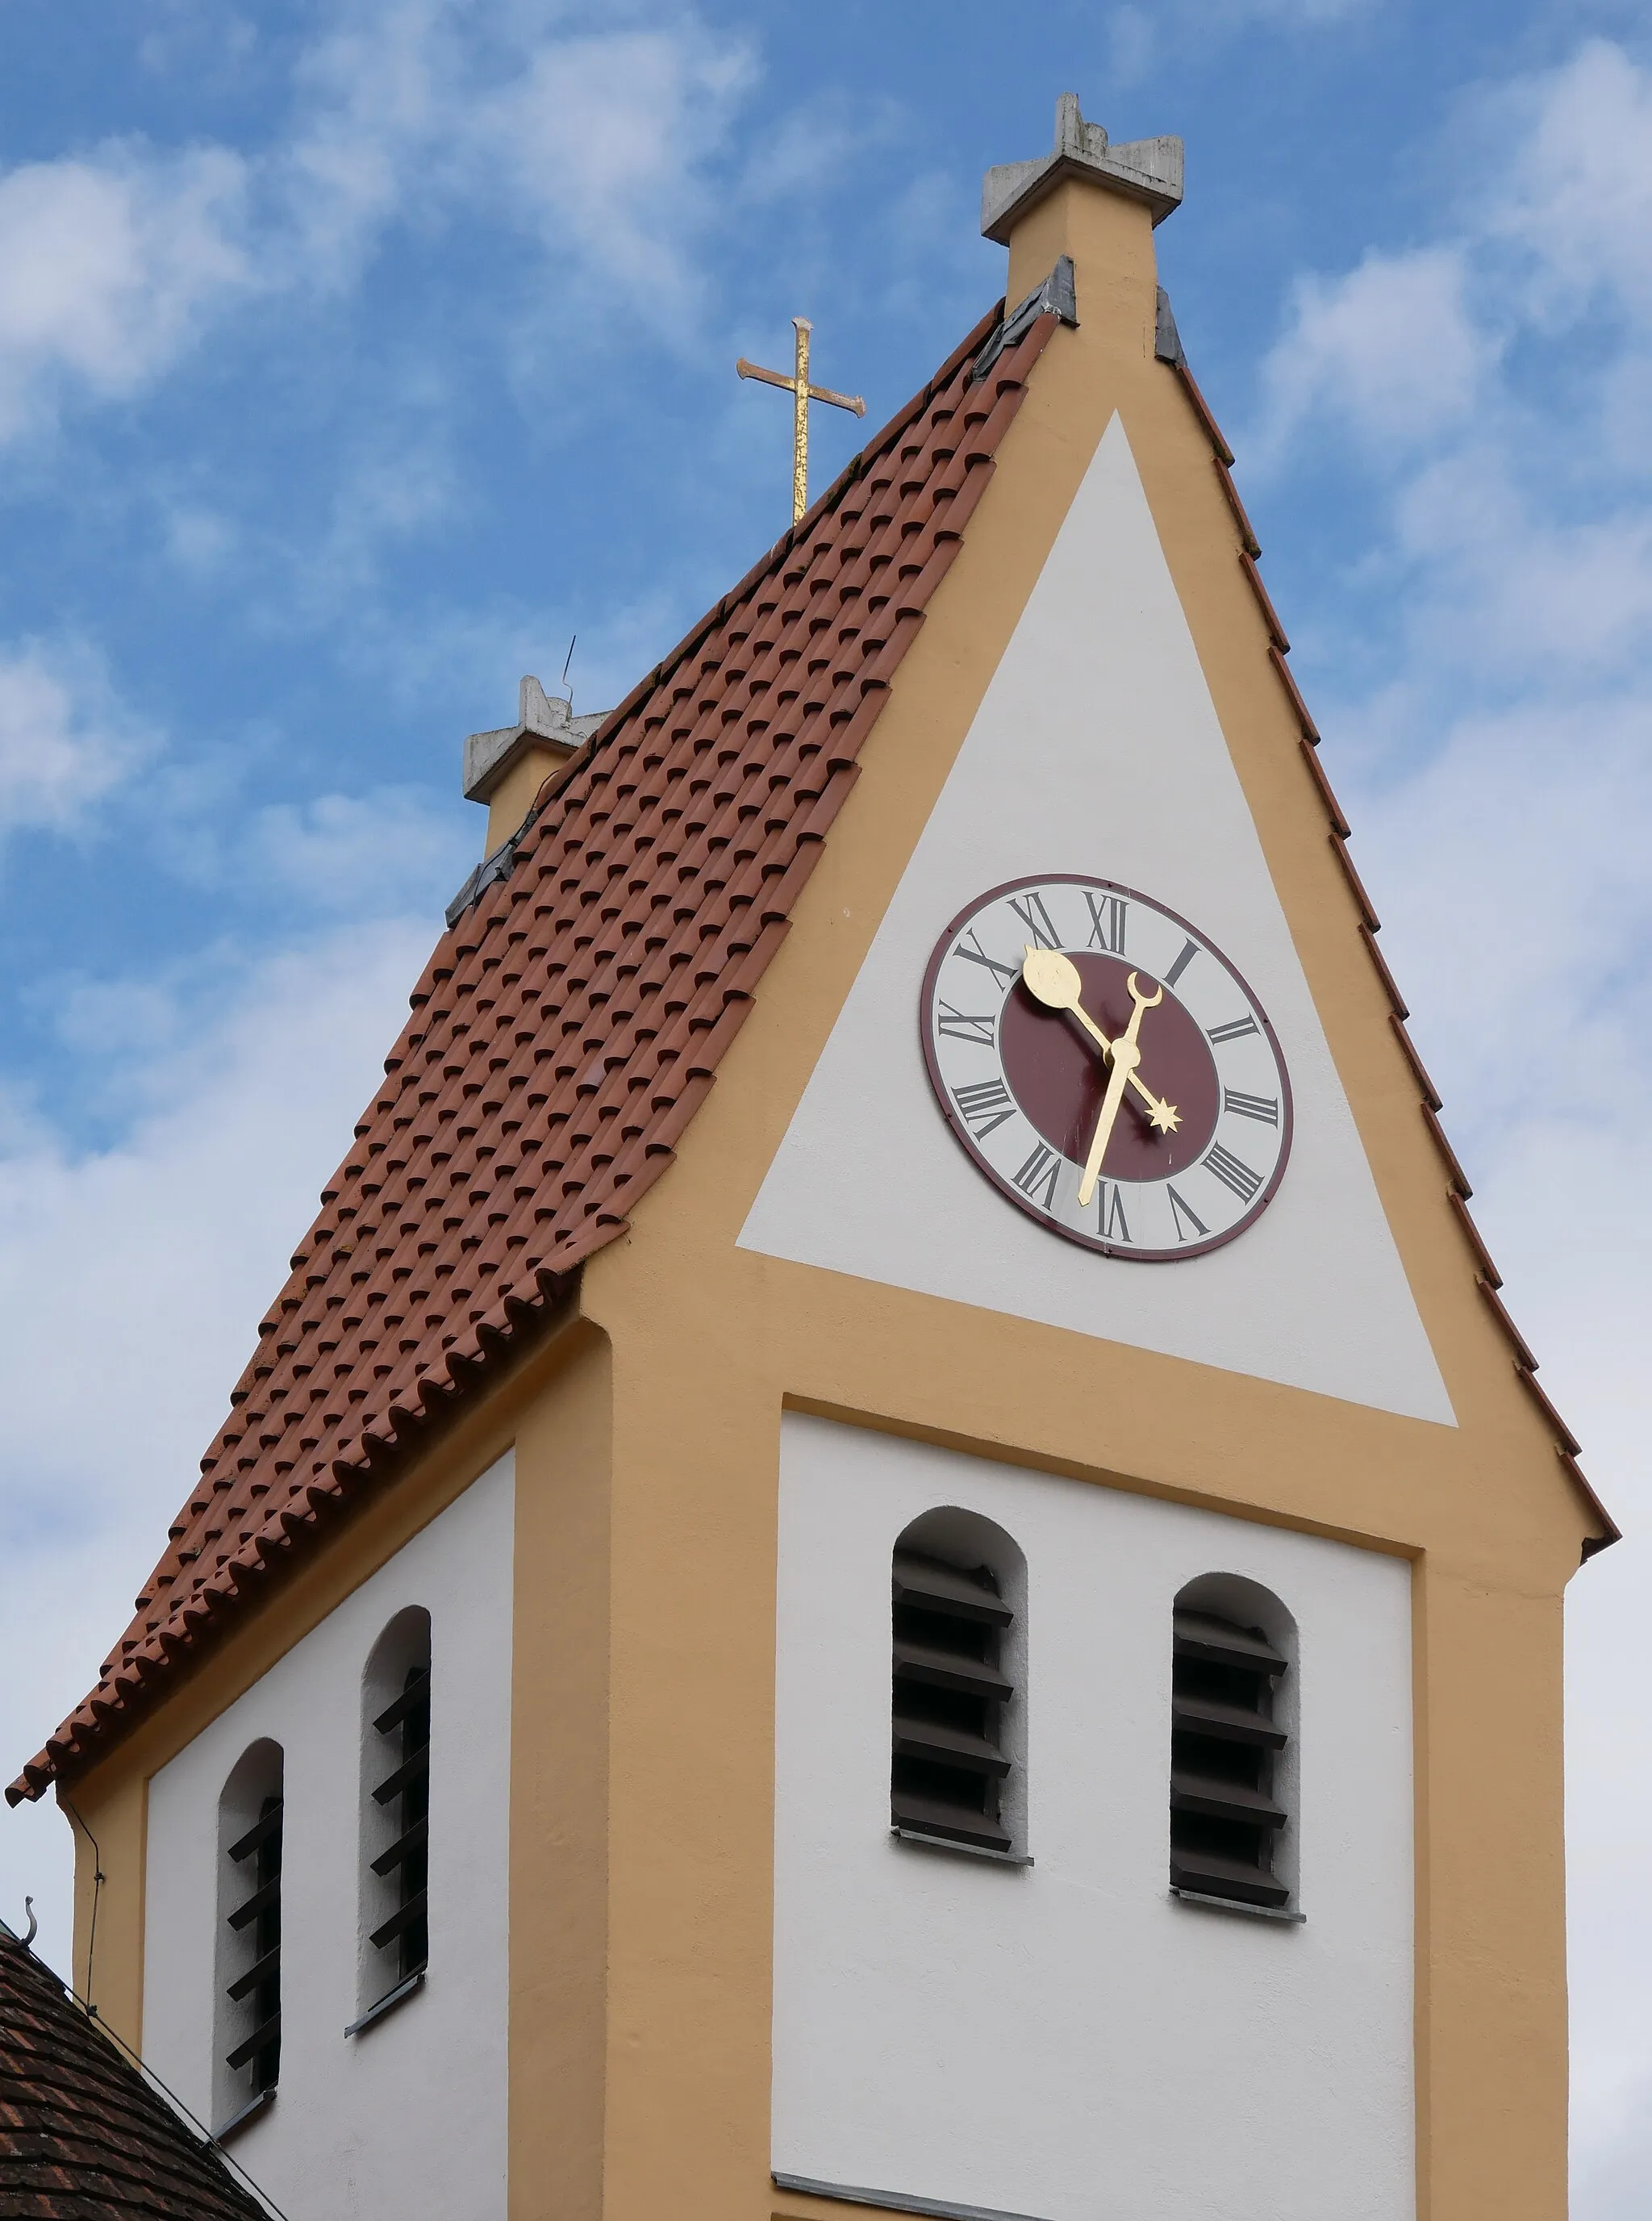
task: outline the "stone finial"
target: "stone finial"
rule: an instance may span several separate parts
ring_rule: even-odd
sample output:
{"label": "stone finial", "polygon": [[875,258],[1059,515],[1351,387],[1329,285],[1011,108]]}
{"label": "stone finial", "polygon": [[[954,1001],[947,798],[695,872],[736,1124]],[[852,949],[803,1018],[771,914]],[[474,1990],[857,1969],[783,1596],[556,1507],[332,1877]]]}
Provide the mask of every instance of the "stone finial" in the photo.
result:
{"label": "stone finial", "polygon": [[519,828],[545,778],[567,761],[599,727],[607,712],[573,716],[571,701],[559,696],[548,696],[537,677],[527,674],[520,681],[517,722],[515,725],[471,734],[464,742],[461,785],[466,798],[489,808],[487,853],[491,855]]}
{"label": "stone finial", "polygon": [[523,675],[519,685],[519,729],[564,740],[571,716],[571,702],[561,698],[548,698],[541,682],[535,676]]}
{"label": "stone finial", "polygon": [[487,804],[510,772],[530,748],[563,760],[596,729],[605,712],[573,716],[570,702],[560,696],[548,697],[536,676],[526,675],[520,681],[518,719],[515,725],[471,734],[465,741],[461,783],[466,798]]}
{"label": "stone finial", "polygon": [[981,230],[985,236],[1006,246],[1015,222],[1067,176],[1085,176],[1148,204],[1155,226],[1180,205],[1183,196],[1184,147],[1180,137],[1167,136],[1111,146],[1104,128],[1083,119],[1077,95],[1063,91],[1057,102],[1054,152],[1035,160],[998,166],[987,171],[983,182]]}

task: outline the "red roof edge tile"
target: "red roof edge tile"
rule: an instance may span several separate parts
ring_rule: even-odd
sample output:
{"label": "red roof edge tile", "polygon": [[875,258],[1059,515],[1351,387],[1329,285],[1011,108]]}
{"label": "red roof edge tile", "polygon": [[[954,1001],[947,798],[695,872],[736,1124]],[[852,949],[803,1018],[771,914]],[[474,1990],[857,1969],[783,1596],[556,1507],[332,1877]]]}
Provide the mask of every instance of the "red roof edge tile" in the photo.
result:
{"label": "red roof edge tile", "polygon": [[1405,1028],[1409,1011],[1375,939],[1380,923],[1347,848],[1350,829],[1317,753],[1321,735],[1286,660],[1290,648],[1255,564],[1260,548],[1230,474],[1235,458],[1190,370],[1184,360],[1173,366],[1210,445],[1242,539],[1241,561],[1270,633],[1269,654],[1301,732],[1302,753],[1330,823],[1331,844],[1358,911],[1360,933],[1388,1001],[1395,1037],[1421,1091],[1421,1112],[1449,1176],[1448,1196],[1474,1259],[1477,1285],[1514,1353],[1516,1371],[1551,1428],[1568,1477],[1605,1532],[1586,1539],[1580,1551],[1584,1561],[1621,1538],[1621,1532],[1578,1464],[1579,1446],[1536,1378],[1537,1363],[1498,1292],[1502,1281],[1466,1204],[1473,1191],[1438,1117],[1441,1101]]}

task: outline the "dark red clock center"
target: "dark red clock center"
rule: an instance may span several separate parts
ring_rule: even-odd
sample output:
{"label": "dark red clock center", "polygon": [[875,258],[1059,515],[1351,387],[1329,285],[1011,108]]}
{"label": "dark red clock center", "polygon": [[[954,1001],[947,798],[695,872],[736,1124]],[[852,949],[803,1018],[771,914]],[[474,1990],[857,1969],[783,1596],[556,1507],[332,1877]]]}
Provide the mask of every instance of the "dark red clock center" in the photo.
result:
{"label": "dark red clock center", "polygon": [[[1168,989],[1161,1003],[1142,1015],[1138,1034],[1142,1084],[1178,1109],[1181,1124],[1169,1136],[1155,1133],[1133,1089],[1121,1107],[1101,1169],[1108,1179],[1140,1182],[1168,1178],[1195,1163],[1211,1142],[1220,1106],[1220,1087],[1211,1048],[1202,1030]],[[1111,1067],[1073,1014],[1047,1009],[1018,981],[1004,1003],[998,1032],[1004,1077],[1029,1122],[1047,1142],[1079,1166],[1086,1160]],[[1083,1007],[1111,1040],[1123,1031],[1130,1018],[1129,963],[1108,955],[1067,952],[1083,979]],[[1138,987],[1149,994],[1158,983],[1137,969]]]}

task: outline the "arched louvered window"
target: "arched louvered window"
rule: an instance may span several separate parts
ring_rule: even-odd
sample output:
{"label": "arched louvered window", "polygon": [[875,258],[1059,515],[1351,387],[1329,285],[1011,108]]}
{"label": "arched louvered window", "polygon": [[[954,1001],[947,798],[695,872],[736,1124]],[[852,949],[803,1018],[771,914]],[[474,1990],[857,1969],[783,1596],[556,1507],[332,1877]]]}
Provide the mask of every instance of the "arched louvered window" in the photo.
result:
{"label": "arched louvered window", "polygon": [[218,1998],[215,2023],[216,2038],[216,2112],[222,2126],[272,2095],[278,2078],[281,2053],[282,1868],[284,1824],[284,1756],[279,1744],[260,1740],[245,1753],[225,1784],[219,1805]]}
{"label": "arched louvered window", "polygon": [[360,1981],[360,2016],[351,2032],[417,1986],[429,1959],[429,1851],[431,1695],[430,1619],[427,1611],[415,1606],[396,1616],[376,1643],[364,1677]]}
{"label": "arched louvered window", "polygon": [[1192,1582],[1176,1599],[1173,1617],[1169,1878],[1174,1891],[1272,1911],[1286,1910],[1292,1899],[1295,1681],[1293,1623],[1276,1597],[1240,1577],[1217,1574]]}
{"label": "arched louvered window", "polygon": [[946,1507],[924,1515],[900,1536],[892,1559],[892,1823],[898,1834],[1013,1857],[1023,1848],[1025,1812],[1023,1720],[1024,1710],[1024,1561],[1009,1536],[979,1516]]}

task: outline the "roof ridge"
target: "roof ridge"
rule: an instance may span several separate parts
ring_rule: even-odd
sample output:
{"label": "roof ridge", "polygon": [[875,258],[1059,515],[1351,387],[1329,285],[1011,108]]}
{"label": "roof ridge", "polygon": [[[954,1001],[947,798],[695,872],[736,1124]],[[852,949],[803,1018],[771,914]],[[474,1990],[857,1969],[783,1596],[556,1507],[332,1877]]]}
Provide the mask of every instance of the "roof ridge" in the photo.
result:
{"label": "roof ridge", "polygon": [[619,702],[583,745],[547,775],[523,826],[532,823],[595,755],[614,731],[747,595],[829,514],[867,466],[917,416],[966,360],[978,353],[1004,321],[1006,302],[1002,298],[979,321],[922,390],[864,443],[800,519],[794,522],[738,581]]}

